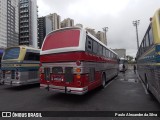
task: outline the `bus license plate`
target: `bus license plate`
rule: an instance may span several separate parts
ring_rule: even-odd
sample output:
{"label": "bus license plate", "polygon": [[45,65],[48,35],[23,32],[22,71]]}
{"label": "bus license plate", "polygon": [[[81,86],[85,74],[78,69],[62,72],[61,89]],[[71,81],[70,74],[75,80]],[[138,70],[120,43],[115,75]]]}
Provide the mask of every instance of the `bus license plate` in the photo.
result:
{"label": "bus license plate", "polygon": [[61,81],[62,79],[58,77],[54,78],[54,80]]}

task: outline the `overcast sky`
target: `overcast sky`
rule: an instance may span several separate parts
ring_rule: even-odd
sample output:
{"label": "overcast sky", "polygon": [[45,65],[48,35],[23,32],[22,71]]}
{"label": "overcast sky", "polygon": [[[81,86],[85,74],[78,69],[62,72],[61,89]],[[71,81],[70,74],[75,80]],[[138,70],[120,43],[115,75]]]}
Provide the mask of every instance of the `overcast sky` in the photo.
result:
{"label": "overcast sky", "polygon": [[155,11],[160,8],[160,0],[37,0],[38,7],[39,13],[39,17],[47,15],[51,13],[56,13],[60,15],[62,20],[69,17],[70,18],[74,19],[76,25],[78,23],[83,24],[84,27],[88,27],[93,28],[97,31],[102,31],[103,26],[104,27],[109,27],[107,34],[108,43],[108,47],[113,49],[118,48],[125,48],[127,51],[127,55],[130,55],[135,57],[137,50],[136,35],[135,28],[132,23],[133,20],[140,20],[140,23],[138,27],[139,31],[139,41],[141,42],[144,35],[149,24],[149,19],[153,16]]}

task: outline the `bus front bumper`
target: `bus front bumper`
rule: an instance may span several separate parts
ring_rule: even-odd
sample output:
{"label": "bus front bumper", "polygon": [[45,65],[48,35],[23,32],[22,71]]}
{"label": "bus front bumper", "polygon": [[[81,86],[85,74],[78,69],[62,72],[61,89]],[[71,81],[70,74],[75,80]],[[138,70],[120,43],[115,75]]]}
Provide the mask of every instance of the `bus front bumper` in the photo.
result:
{"label": "bus front bumper", "polygon": [[26,85],[26,82],[14,80],[10,81],[12,80],[1,80],[1,83],[5,85],[17,86],[21,86]]}
{"label": "bus front bumper", "polygon": [[63,93],[72,94],[82,95],[88,92],[88,87],[79,88],[75,87],[69,87],[59,86],[49,85],[48,88],[49,86],[48,90],[53,91],[59,92]]}
{"label": "bus front bumper", "polygon": [[24,85],[19,81],[5,81],[3,82],[5,85],[18,86]]}

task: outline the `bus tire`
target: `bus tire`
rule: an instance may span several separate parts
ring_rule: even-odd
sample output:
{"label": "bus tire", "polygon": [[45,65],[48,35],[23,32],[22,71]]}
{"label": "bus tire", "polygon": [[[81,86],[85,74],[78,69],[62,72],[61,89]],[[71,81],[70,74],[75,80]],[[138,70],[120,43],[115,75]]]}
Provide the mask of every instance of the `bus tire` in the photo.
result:
{"label": "bus tire", "polygon": [[106,84],[106,77],[104,73],[103,74],[101,79],[102,83],[101,88],[105,88]]}

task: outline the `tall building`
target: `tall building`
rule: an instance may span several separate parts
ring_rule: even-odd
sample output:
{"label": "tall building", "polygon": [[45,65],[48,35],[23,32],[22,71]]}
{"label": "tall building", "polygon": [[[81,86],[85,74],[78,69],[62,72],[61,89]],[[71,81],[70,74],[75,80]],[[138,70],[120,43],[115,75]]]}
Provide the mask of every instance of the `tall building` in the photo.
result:
{"label": "tall building", "polygon": [[83,25],[81,24],[76,24],[75,26],[83,28]]}
{"label": "tall building", "polygon": [[20,28],[19,33],[19,44],[22,45],[33,46],[31,47],[37,48],[37,14],[38,16],[37,11],[37,0],[20,0],[19,7],[19,30]]}
{"label": "tall building", "polygon": [[68,27],[73,27],[74,25],[74,20],[69,18],[65,19],[61,22],[61,28]]}
{"label": "tall building", "polygon": [[44,39],[46,34],[46,30],[44,29],[46,29],[45,22],[46,24],[45,17],[41,17],[39,18],[38,19],[38,48],[41,48],[43,40]]}
{"label": "tall building", "polygon": [[96,37],[96,34],[95,29],[89,28],[85,28],[89,33]]}
{"label": "tall building", "polygon": [[38,48],[41,48],[43,42],[46,35],[53,30],[52,27],[53,29],[52,24],[52,20],[48,17],[42,17],[38,18]]}
{"label": "tall building", "polygon": [[96,35],[97,39],[98,39],[103,43],[106,45],[107,43],[105,35],[105,33],[101,31],[98,31]]}
{"label": "tall building", "polygon": [[113,49],[113,51],[114,51],[118,54],[119,58],[126,58],[126,49],[122,49],[124,48],[120,49]]}
{"label": "tall building", "polygon": [[0,0],[0,48],[4,48],[18,45],[18,41],[19,25],[19,19],[18,21],[19,14],[18,3],[19,5],[19,0]]}
{"label": "tall building", "polygon": [[61,18],[58,14],[54,13],[53,14],[47,15],[48,16],[38,18],[38,48],[41,48],[43,42],[45,37],[48,33],[57,29],[60,29],[61,27]]}
{"label": "tall building", "polygon": [[45,16],[49,19],[48,20],[50,19],[52,22],[52,30],[60,29],[61,27],[61,17],[56,13],[55,13]]}

